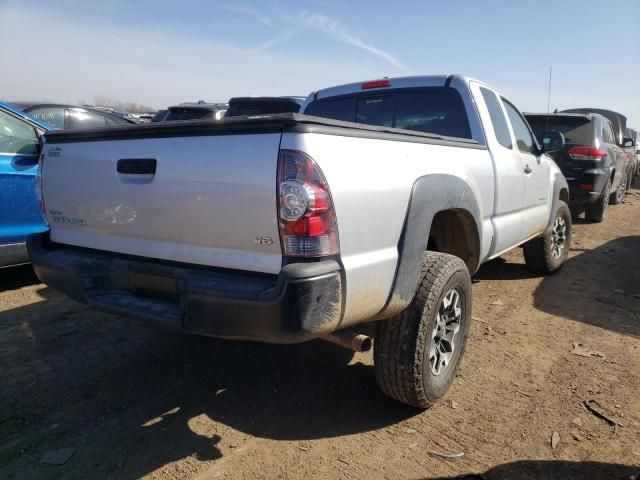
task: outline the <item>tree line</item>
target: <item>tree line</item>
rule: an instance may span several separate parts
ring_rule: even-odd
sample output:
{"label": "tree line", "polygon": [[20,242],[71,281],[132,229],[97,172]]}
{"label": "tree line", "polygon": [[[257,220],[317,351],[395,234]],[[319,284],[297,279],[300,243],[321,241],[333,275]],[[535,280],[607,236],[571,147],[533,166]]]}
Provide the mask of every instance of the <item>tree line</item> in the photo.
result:
{"label": "tree line", "polygon": [[[132,102],[127,102],[101,95],[94,95],[92,101],[93,105],[104,107],[111,107],[117,110],[129,113],[144,113],[157,111],[155,108],[145,105]],[[78,104],[83,105],[87,104],[87,101],[81,100]]]}

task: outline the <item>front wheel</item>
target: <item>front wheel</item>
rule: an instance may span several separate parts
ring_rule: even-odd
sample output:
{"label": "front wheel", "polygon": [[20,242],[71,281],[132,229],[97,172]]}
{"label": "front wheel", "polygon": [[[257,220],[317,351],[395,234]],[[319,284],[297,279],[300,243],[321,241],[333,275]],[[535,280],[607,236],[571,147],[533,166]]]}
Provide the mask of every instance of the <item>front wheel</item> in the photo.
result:
{"label": "front wheel", "polygon": [[398,401],[421,408],[428,408],[444,396],[454,379],[463,355],[470,326],[472,299],[472,293],[470,275],[464,262],[455,256],[434,252],[426,252],[423,260],[422,277],[416,293],[409,307],[394,318],[380,322],[374,344],[374,369],[377,382],[384,393]]}
{"label": "front wheel", "polygon": [[566,259],[569,251],[571,239],[571,216],[569,208],[564,201],[559,201],[557,206],[552,225],[543,235],[531,240],[523,245],[523,251],[526,264],[529,269],[537,273],[549,274],[554,272],[560,268]]}

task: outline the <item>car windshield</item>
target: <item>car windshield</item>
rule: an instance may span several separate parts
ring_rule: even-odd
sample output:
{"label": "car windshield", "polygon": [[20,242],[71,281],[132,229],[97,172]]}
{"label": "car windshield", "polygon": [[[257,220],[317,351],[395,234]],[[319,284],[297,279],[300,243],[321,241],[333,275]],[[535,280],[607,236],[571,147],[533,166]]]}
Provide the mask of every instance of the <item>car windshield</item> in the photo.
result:
{"label": "car windshield", "polygon": [[471,132],[465,108],[459,93],[451,88],[438,87],[415,90],[402,90],[361,94],[315,101],[305,110],[305,114],[345,121],[411,130],[439,135],[464,138],[471,138]]}
{"label": "car windshield", "polygon": [[542,144],[542,137],[545,132],[558,132],[563,134],[567,144],[591,145],[592,141],[592,123],[590,119],[586,117],[544,116],[526,116],[527,120],[531,127],[539,143]]}

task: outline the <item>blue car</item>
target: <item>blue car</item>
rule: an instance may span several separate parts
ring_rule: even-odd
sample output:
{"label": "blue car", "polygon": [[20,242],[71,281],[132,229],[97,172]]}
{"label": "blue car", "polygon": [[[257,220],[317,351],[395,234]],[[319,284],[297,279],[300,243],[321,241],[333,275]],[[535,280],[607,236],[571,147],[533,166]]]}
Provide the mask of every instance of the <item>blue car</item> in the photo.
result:
{"label": "blue car", "polygon": [[39,201],[36,196],[34,184],[37,172],[40,147],[40,136],[51,128],[31,118],[24,113],[0,102],[0,267],[29,262],[25,242],[28,235],[46,230],[40,211]]}

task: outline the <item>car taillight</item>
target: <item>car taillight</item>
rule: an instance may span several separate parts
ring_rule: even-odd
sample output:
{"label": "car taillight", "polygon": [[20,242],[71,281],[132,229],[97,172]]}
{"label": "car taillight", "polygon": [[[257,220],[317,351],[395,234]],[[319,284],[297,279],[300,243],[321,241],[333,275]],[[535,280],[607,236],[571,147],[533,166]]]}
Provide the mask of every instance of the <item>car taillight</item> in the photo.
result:
{"label": "car taillight", "polygon": [[48,220],[46,214],[46,207],[43,194],[42,179],[41,175],[44,159],[44,154],[41,154],[38,162],[37,171],[35,179],[35,188],[36,198],[38,199],[40,208],[40,213],[43,221],[48,227]]}
{"label": "car taillight", "polygon": [[580,160],[594,160],[599,161],[606,155],[606,151],[600,148],[596,148],[585,146],[572,146],[568,151],[569,156],[573,159]]}
{"label": "car taillight", "polygon": [[294,150],[281,150],[279,156],[278,176],[279,218],[280,233],[284,256],[307,257],[316,257],[334,255],[339,252],[339,245],[336,218],[330,193],[324,176],[315,162],[305,153]]}

